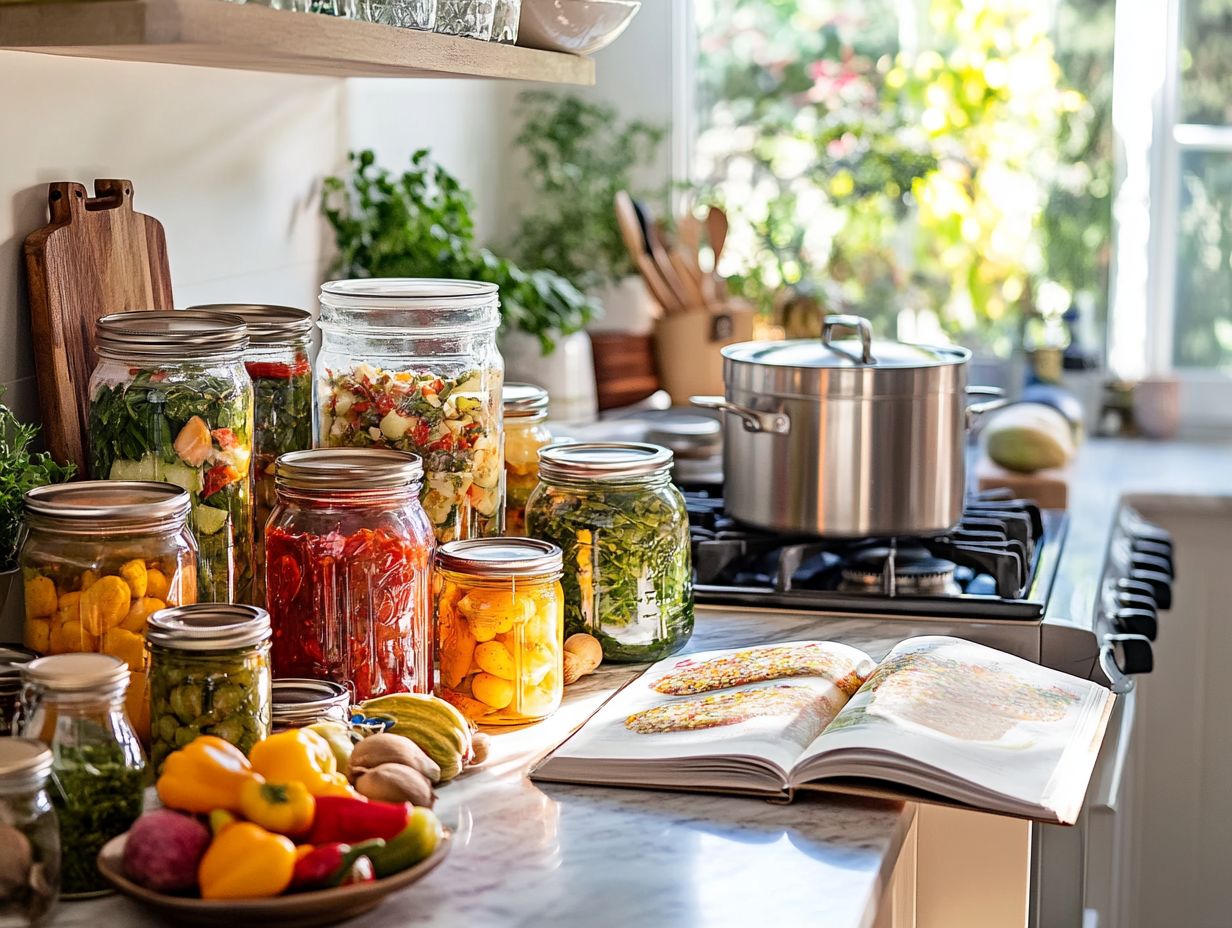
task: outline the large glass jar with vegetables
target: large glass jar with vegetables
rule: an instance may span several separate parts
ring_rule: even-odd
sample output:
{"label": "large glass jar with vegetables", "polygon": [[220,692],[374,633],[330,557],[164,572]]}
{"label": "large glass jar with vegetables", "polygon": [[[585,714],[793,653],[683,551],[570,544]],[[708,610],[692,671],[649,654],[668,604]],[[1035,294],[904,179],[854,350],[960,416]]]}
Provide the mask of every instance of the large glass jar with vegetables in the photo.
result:
{"label": "large glass jar with vegetables", "polygon": [[539,450],[552,443],[552,436],[546,424],[549,399],[547,391],[538,386],[522,383],[505,383],[503,397],[503,409],[505,440],[504,462],[506,483],[505,532],[507,536],[526,536],[525,519],[525,506],[538,481]]}
{"label": "large glass jar with vegetables", "polygon": [[199,734],[213,735],[231,743],[247,754],[256,742],[268,736],[271,729],[272,679],[270,660],[270,621],[266,610],[247,605],[199,604],[163,610],[151,617],[147,633],[150,652],[151,761],[156,772],[169,754],[193,741]]}
{"label": "large glass jar with vegetables", "polygon": [[278,458],[276,475],[278,503],[266,527],[266,597],[273,628],[272,660],[275,676],[325,679],[346,685],[357,702],[385,694],[432,691],[430,567],[434,544],[432,530],[418,498],[423,471],[419,457],[406,452],[383,449],[334,448],[289,453]]}
{"label": "large glass jar with vegetables", "polygon": [[91,475],[97,479],[152,480],[175,484],[188,492],[192,502],[192,528],[199,546],[198,590],[201,601],[223,602],[242,601],[250,597],[253,572],[252,498],[248,475],[253,451],[253,390],[242,360],[248,341],[245,323],[237,316],[186,310],[173,312],[135,312],[104,316],[97,324],[95,346],[100,360],[90,379],[89,439]]}
{"label": "large glass jar with vegetables", "polygon": [[435,564],[436,611],[439,675],[438,695],[455,705],[472,721],[481,724],[521,724],[545,718],[557,709],[563,694],[563,592],[561,586],[561,550],[552,543],[522,538],[461,540],[443,545],[437,552]]}
{"label": "large glass jar with vegetables", "polygon": [[253,440],[253,458],[250,468],[254,514],[254,559],[252,604],[264,605],[264,526],[275,504],[274,462],[281,453],[313,448],[314,402],[310,351],[314,325],[310,312],[292,307],[252,304],[212,304],[192,307],[204,311],[228,313],[243,318],[248,330],[249,346],[244,355],[244,365],[253,383],[255,412]]}
{"label": "large glass jar with vegetables", "polygon": [[58,895],[60,879],[60,840],[57,818],[48,794],[48,785],[53,759],[49,748],[37,740],[3,736],[0,740],[0,891],[0,925],[22,928],[44,924],[54,907]]}
{"label": "large glass jar with vegetables", "polygon": [[86,481],[37,488],[26,493],[22,506],[27,529],[20,555],[24,584],[25,619],[24,636],[26,646],[42,655],[76,652],[103,652],[122,660],[129,669],[128,713],[140,735],[148,735],[147,658],[144,634],[149,616],[161,609],[197,601],[197,548],[187,525],[191,504],[188,492],[168,483],[121,481]]}
{"label": "large glass jar with vegetables", "polygon": [[502,534],[503,454],[501,411],[503,364],[494,339],[500,316],[496,285],[476,282],[426,279],[372,279],[326,282],[321,292],[322,345],[318,360],[319,445],[331,447],[376,447],[412,452],[424,459],[422,501],[439,542]]}
{"label": "large glass jar with vegetables", "polygon": [[96,867],[97,854],[105,843],[128,830],[142,812],[147,773],[145,757],[124,709],[124,695],[129,683],[129,670],[122,661],[108,655],[83,653],[48,656],[31,662],[23,670],[32,705],[23,726],[22,736],[39,740],[51,748],[53,788],[50,795],[59,820],[61,848],[61,882],[64,898],[78,898],[106,893],[110,888]]}
{"label": "large glass jar with vegetables", "polygon": [[601,641],[605,659],[630,662],[657,660],[682,648],[692,634],[694,615],[689,528],[683,495],[671,482],[672,452],[655,445],[628,443],[581,443],[548,447],[540,453],[540,482],[527,505],[528,535],[553,542],[563,550],[566,633],[587,632]]}

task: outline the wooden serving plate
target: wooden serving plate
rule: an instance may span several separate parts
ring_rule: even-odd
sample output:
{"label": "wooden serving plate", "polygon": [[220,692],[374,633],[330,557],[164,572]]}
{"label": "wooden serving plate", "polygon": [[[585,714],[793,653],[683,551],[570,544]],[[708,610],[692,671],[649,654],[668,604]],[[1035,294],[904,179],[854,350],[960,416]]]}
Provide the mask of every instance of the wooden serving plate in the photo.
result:
{"label": "wooden serving plate", "polygon": [[336,924],[368,912],[376,907],[388,896],[423,879],[443,861],[450,850],[452,835],[447,829],[440,845],[432,855],[412,868],[374,882],[299,893],[270,898],[245,900],[205,900],[198,898],[163,894],[149,890],[127,879],[123,874],[122,861],[127,833],[112,839],[101,849],[97,861],[100,872],[119,892],[151,908],[172,920],[172,924],[235,928],[278,928],[282,926],[322,926]]}

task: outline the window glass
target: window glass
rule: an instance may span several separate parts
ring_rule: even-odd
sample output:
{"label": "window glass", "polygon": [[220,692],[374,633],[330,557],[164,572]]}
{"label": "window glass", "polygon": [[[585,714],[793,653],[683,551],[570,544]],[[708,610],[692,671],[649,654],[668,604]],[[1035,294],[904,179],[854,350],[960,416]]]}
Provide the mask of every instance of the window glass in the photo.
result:
{"label": "window glass", "polygon": [[1180,122],[1223,126],[1232,124],[1232,0],[1184,0],[1182,11],[1180,60]]}
{"label": "window glass", "polygon": [[1181,156],[1181,188],[1178,227],[1174,363],[1179,367],[1217,368],[1232,372],[1232,152],[1186,151]]}

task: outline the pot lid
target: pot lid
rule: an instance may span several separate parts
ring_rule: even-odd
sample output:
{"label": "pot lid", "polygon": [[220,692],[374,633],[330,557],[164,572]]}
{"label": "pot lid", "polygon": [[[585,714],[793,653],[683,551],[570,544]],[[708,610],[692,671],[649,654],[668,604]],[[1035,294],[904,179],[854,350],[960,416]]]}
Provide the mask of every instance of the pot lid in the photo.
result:
{"label": "pot lid", "polygon": [[562,569],[562,550],[554,544],[536,539],[507,537],[503,538],[486,538],[452,541],[440,547],[435,554],[435,568],[494,577],[525,577],[557,572]]}
{"label": "pot lid", "polygon": [[247,605],[200,603],[169,608],[157,611],[148,620],[146,638],[152,644],[179,651],[219,651],[250,647],[270,638],[272,634],[269,613],[261,608]]}
{"label": "pot lid", "polygon": [[857,368],[912,369],[956,364],[968,358],[968,350],[958,347],[934,347],[877,339],[871,340],[869,345],[872,360],[866,364],[862,359],[861,342],[856,339],[837,340],[828,344],[816,339],[798,339],[775,342],[751,342],[735,344],[722,349],[723,356],[733,361],[788,368]]}

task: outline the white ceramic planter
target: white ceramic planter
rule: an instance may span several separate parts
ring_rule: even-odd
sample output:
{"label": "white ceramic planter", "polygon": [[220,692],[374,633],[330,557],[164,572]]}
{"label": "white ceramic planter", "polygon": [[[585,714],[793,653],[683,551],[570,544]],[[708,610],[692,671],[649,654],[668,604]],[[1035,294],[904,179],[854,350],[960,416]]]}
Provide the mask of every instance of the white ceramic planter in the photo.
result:
{"label": "white ceramic planter", "polygon": [[589,336],[583,331],[557,339],[555,350],[544,356],[538,337],[518,331],[510,331],[501,336],[500,348],[505,364],[505,381],[531,383],[547,389],[550,399],[550,421],[590,421],[597,415],[595,376]]}

